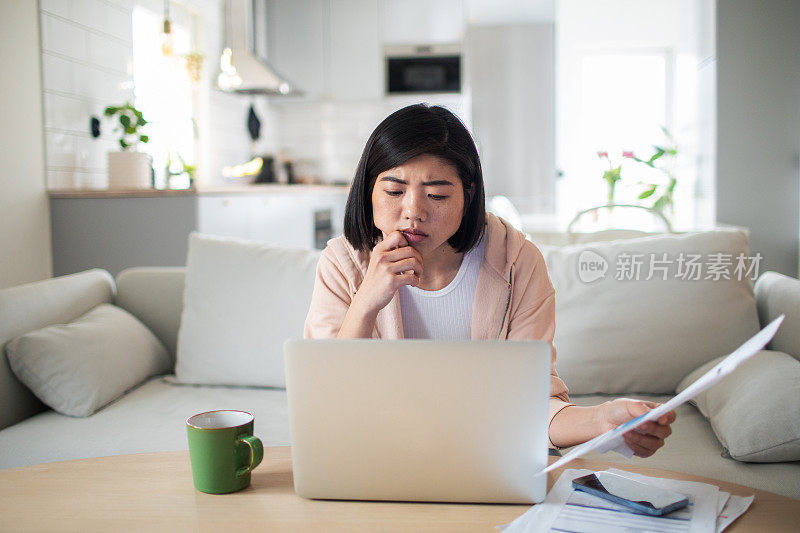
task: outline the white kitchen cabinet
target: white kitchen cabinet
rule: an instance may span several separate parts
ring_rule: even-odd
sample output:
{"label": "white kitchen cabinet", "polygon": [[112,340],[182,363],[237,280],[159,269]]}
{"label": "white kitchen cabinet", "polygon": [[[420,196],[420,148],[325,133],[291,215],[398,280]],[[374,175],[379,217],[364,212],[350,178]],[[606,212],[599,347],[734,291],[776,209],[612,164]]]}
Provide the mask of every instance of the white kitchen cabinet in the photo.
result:
{"label": "white kitchen cabinet", "polygon": [[373,100],[383,97],[383,59],[381,42],[379,38],[379,14],[378,3],[374,0],[329,0],[329,28],[330,44],[329,49],[330,97],[335,100]]}
{"label": "white kitchen cabinet", "polygon": [[198,227],[200,232],[266,242],[278,246],[302,248],[322,248],[329,238],[340,235],[343,230],[342,224],[347,196],[347,190],[315,193],[301,192],[278,192],[272,193],[203,195],[199,196]]}
{"label": "white kitchen cabinet", "polygon": [[382,39],[384,44],[420,44],[453,43],[462,41],[465,27],[466,15],[464,0],[382,0]]}
{"label": "white kitchen cabinet", "polygon": [[198,229],[200,233],[224,236],[230,236],[246,238],[248,226],[249,197],[243,196],[225,195],[227,196],[198,196]]}
{"label": "white kitchen cabinet", "polygon": [[282,194],[267,196],[258,196],[249,198],[248,227],[247,238],[281,246],[309,248],[313,247],[313,215],[308,208],[308,199],[303,195]]}
{"label": "white kitchen cabinet", "polygon": [[267,57],[272,66],[297,87],[305,93],[303,99],[317,99],[329,91],[329,84],[324,56],[328,41],[328,0],[267,0]]}

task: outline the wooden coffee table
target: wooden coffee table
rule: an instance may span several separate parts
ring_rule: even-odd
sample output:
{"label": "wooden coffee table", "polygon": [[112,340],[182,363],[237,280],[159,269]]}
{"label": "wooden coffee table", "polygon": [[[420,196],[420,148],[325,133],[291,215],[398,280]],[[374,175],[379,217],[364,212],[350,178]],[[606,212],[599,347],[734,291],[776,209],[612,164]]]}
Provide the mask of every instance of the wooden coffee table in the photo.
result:
{"label": "wooden coffee table", "polygon": [[[290,447],[265,448],[263,462],[253,473],[251,486],[239,492],[225,495],[210,495],[194,490],[187,451],[114,456],[43,464],[0,471],[0,530],[25,531],[157,531],[216,530],[299,531],[494,531],[493,526],[508,523],[526,511],[529,506],[517,505],[323,501],[301,499],[293,491]],[[565,467],[601,470],[611,466],[647,475],[712,483],[731,493],[744,496],[755,494],[755,500],[748,511],[725,531],[797,531],[800,526],[800,502],[768,492],[697,476],[668,471],[577,459]],[[550,473],[548,480],[549,490],[564,468]]]}

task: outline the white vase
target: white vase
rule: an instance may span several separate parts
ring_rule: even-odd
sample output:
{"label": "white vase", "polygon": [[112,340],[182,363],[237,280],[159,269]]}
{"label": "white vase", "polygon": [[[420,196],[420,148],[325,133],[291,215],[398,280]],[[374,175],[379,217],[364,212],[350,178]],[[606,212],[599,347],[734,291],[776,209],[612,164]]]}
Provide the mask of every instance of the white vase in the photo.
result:
{"label": "white vase", "polygon": [[120,151],[116,152],[109,152],[108,157],[108,189],[127,189],[152,188],[152,161],[150,155],[142,152],[132,151]]}

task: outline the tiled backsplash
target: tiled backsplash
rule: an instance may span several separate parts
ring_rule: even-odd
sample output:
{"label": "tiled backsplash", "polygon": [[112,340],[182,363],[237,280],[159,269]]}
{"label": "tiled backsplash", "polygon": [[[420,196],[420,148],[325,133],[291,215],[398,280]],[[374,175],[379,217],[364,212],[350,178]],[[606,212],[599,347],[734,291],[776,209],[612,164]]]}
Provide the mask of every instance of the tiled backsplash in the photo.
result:
{"label": "tiled backsplash", "polygon": [[271,105],[276,112],[278,123],[278,136],[281,147],[304,168],[306,162],[316,162],[309,167],[316,169],[316,175],[324,182],[349,181],[352,177],[368,137],[378,124],[391,113],[404,106],[422,101],[435,105],[442,105],[455,112],[469,127],[471,118],[467,99],[459,95],[427,95],[423,97],[394,97],[371,101],[341,102],[318,102],[275,100]]}
{"label": "tiled backsplash", "polygon": [[[106,184],[106,153],[115,149],[114,140],[107,135],[94,141],[89,134],[89,120],[92,115],[101,115],[103,108],[111,102],[132,99],[131,67],[132,63],[131,8],[126,2],[108,2],[100,0],[40,0],[43,94],[47,181],[48,188],[101,187]],[[108,33],[108,28],[115,28],[114,34]]]}

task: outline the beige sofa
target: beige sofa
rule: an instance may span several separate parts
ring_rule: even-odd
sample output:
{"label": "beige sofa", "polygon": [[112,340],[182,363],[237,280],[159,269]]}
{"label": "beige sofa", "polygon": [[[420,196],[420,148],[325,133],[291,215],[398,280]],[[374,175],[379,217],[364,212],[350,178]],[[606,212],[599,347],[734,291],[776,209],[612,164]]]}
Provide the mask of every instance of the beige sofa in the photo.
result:
{"label": "beige sofa", "polygon": [[[613,397],[625,396],[663,401],[673,395],[686,376],[713,359],[730,351],[778,313],[787,313],[786,321],[770,347],[790,354],[800,369],[800,281],[773,273],[763,273],[754,291],[750,280],[693,280],[625,279],[626,270],[613,262],[632,254],[676,254],[686,251],[708,253],[747,250],[746,235],[736,232],[715,232],[695,235],[657,237],[563,248],[542,247],[557,293],[557,346],[559,372],[570,388],[573,401],[580,405],[596,404]],[[241,409],[255,413],[256,433],[266,445],[289,445],[285,391],[279,388],[176,384],[171,376],[152,377],[85,419],[66,416],[49,409],[17,379],[4,357],[0,365],[0,468],[95,456],[187,449],[184,421],[191,414],[214,409]],[[0,291],[0,347],[19,336],[49,325],[70,322],[103,303],[113,303],[136,317],[162,341],[174,362],[184,306],[186,268],[152,268],[127,269],[114,280],[106,271],[93,270]],[[716,429],[694,405],[679,407],[671,438],[657,454],[647,459],[634,458],[632,463],[708,476],[767,490],[800,499],[800,461],[746,463],[731,459],[715,433]],[[598,257],[609,263],[603,277],[588,281],[579,269],[589,261],[602,264]],[[314,280],[305,270],[301,274],[306,291]],[[273,289],[283,294],[293,290],[283,282]],[[624,463],[623,457],[610,453],[601,458]],[[292,332],[302,328],[302,317],[293,316],[294,326]],[[676,262],[664,277],[678,274]],[[758,392],[767,400],[773,391],[766,389]],[[265,310],[265,320],[281,309]],[[319,252],[308,251],[311,261]]]}

